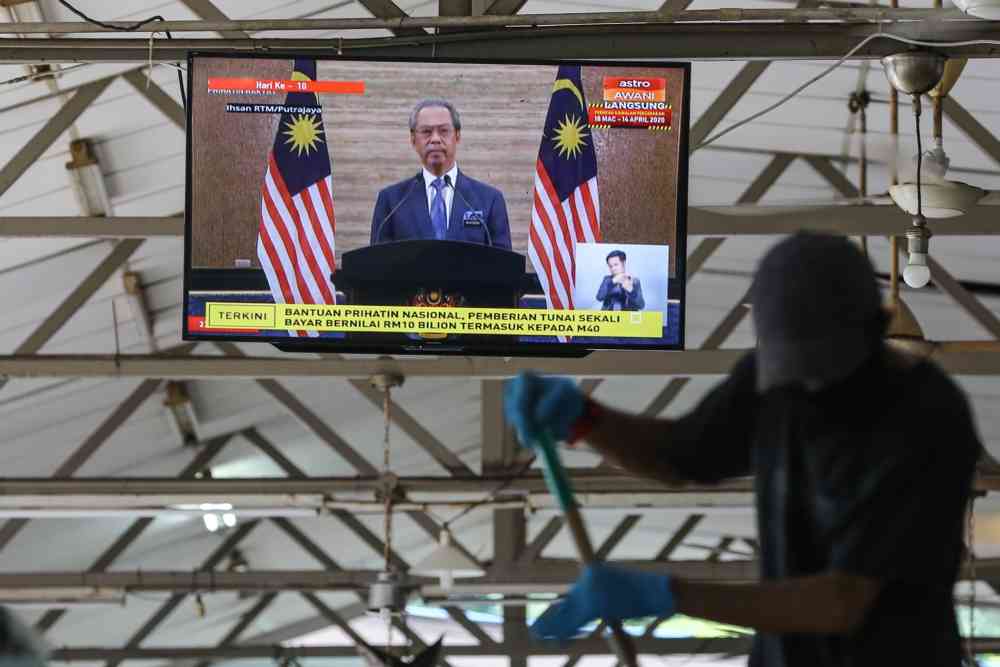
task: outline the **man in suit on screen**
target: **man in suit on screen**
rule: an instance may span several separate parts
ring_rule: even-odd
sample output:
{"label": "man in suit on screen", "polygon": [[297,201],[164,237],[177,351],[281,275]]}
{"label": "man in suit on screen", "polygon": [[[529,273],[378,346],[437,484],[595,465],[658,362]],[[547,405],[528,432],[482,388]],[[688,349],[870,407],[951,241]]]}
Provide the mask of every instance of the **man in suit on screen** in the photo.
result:
{"label": "man in suit on screen", "polygon": [[424,99],[413,108],[409,122],[411,143],[422,164],[421,171],[416,175],[382,189],[377,197],[372,220],[371,244],[414,239],[430,239],[462,241],[511,249],[509,223],[505,201],[499,190],[469,177],[457,167],[456,157],[461,138],[461,119],[451,102],[441,99]]}

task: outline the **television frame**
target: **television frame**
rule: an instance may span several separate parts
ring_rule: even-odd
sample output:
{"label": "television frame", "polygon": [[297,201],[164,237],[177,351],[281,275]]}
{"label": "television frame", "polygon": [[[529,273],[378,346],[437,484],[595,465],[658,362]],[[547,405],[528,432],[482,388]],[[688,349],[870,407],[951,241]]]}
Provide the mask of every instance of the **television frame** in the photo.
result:
{"label": "television frame", "polygon": [[[687,255],[689,174],[689,142],[691,95],[691,63],[685,61],[538,59],[533,60],[392,56],[346,56],[333,53],[300,53],[288,52],[240,53],[207,51],[189,51],[187,61],[189,88],[185,132],[186,155],[185,168],[184,253],[182,323],[182,340],[195,342],[245,342],[268,343],[285,352],[423,355],[428,356],[583,357],[593,352],[617,350],[628,351],[684,351],[687,290],[686,259]],[[320,61],[416,63],[428,64],[437,63],[480,65],[519,65],[552,66],[567,65],[629,67],[656,67],[682,69],[684,73],[683,97],[684,101],[679,129],[681,142],[678,148],[676,230],[676,275],[670,282],[680,281],[678,340],[675,344],[634,346],[625,344],[604,344],[590,348],[584,343],[508,343],[492,345],[477,343],[471,346],[456,342],[415,341],[389,345],[382,343],[365,344],[358,341],[340,342],[334,339],[279,339],[231,333],[221,334],[194,334],[188,330],[188,299],[191,286],[192,204],[192,151],[193,91],[191,83],[195,69],[195,61],[201,58],[292,60],[299,58],[311,58]]]}

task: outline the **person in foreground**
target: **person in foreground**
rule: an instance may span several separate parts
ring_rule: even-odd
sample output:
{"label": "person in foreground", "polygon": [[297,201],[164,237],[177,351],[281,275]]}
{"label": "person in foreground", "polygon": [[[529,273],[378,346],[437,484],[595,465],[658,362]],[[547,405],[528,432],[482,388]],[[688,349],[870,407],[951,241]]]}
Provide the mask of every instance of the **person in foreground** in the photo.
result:
{"label": "person in foreground", "polygon": [[963,552],[964,523],[976,462],[982,448],[965,395],[934,363],[901,356],[882,341],[888,320],[870,263],[847,239],[800,233],[778,244],[761,260],[752,290],[752,311],[759,344],[688,415],[674,420],[633,416],[606,408],[583,396],[572,380],[523,374],[505,387],[505,412],[523,444],[532,445],[543,431],[572,444],[583,439],[611,461],[633,473],[671,483],[714,483],[737,476],[754,475],[760,568],[760,583],[741,585],[687,581],[677,577],[599,565],[587,568],[563,601],[551,606],[531,627],[538,638],[566,640],[595,619],[620,620],[678,613],[756,629],[750,667],[901,664],[958,665],[963,657],[952,595]]}
{"label": "person in foreground", "polygon": [[7,608],[0,606],[0,667],[46,667],[46,651],[38,636]]}

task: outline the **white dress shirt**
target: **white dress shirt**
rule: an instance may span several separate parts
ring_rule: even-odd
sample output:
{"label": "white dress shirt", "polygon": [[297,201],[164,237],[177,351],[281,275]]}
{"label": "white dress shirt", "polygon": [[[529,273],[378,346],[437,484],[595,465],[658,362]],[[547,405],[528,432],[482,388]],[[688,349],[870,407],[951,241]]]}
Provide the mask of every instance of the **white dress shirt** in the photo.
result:
{"label": "white dress shirt", "polygon": [[[451,181],[452,187],[445,185],[442,189],[442,194],[444,198],[446,214],[446,218],[449,226],[455,187],[457,187],[457,180],[458,168],[456,163],[446,174],[440,177],[449,176]],[[425,183],[425,190],[427,198],[428,212],[430,213],[432,209],[432,204],[436,191],[432,184],[438,177],[425,168],[423,168],[423,175]]]}

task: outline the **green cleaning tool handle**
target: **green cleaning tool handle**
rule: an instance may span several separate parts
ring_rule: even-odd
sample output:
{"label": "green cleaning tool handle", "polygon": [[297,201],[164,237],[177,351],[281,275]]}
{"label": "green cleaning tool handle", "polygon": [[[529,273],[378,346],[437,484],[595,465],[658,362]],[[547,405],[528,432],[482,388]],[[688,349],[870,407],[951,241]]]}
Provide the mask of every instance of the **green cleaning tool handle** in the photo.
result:
{"label": "green cleaning tool handle", "polygon": [[[543,471],[549,491],[556,497],[571,533],[582,563],[586,565],[596,562],[597,558],[574,496],[571,484],[559,457],[555,443],[549,433],[545,432],[537,440],[535,445],[543,464]],[[612,621],[608,623],[611,631],[609,642],[622,667],[638,667],[637,657],[634,645],[620,622]]]}
{"label": "green cleaning tool handle", "polygon": [[561,510],[565,513],[576,507],[573,490],[569,480],[561,463],[555,443],[547,431],[539,436],[535,444],[543,464],[543,473],[549,490],[556,498]]}

